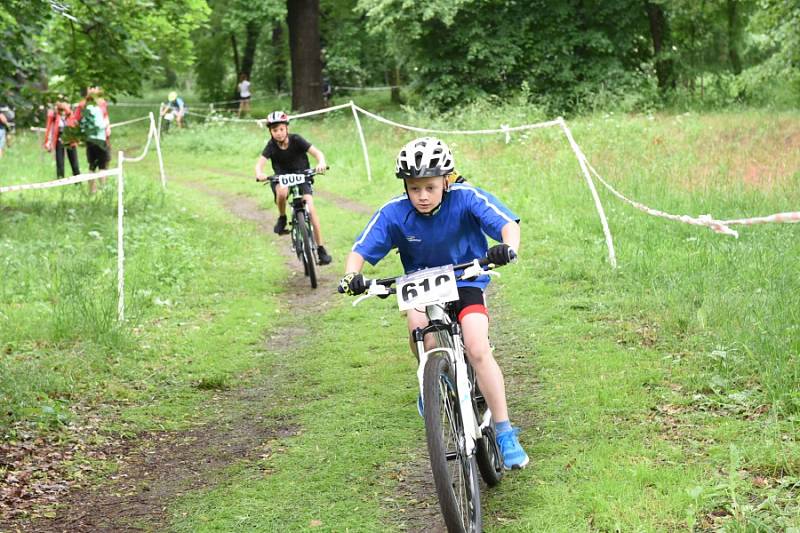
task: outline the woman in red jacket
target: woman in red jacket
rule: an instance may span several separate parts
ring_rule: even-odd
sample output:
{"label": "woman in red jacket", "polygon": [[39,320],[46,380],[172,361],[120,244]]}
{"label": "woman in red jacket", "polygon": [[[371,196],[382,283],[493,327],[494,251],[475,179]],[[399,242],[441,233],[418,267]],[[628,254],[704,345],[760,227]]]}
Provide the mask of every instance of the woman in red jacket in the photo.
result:
{"label": "woman in red jacket", "polygon": [[65,150],[69,160],[73,176],[80,174],[79,164],[77,150],[75,143],[69,143],[66,147],[62,140],[62,133],[65,127],[71,123],[72,110],[70,104],[65,101],[59,100],[56,104],[54,109],[48,110],[46,127],[44,139],[44,148],[48,151],[54,151],[55,153],[57,178],[63,178],[65,170],[64,167],[64,156]]}

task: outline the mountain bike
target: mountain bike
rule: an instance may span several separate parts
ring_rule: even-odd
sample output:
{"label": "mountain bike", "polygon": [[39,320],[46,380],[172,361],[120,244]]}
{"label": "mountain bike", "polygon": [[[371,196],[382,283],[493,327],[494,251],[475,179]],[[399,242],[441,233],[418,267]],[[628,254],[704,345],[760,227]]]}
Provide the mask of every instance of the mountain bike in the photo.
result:
{"label": "mountain bike", "polygon": [[292,247],[304,268],[304,274],[309,278],[312,289],[317,287],[317,269],[318,259],[316,242],[309,212],[304,198],[298,186],[307,182],[313,183],[313,178],[316,174],[315,169],[308,169],[298,173],[278,174],[268,177],[266,182],[272,182],[289,188],[289,195],[286,202],[291,205],[292,215],[289,221]]}
{"label": "mountain bike", "polygon": [[[491,413],[479,388],[474,371],[466,357],[461,332],[454,303],[458,300],[456,279],[466,279],[486,274],[499,275],[491,270],[494,266],[486,258],[468,263],[425,269],[401,277],[370,280],[367,291],[354,301],[353,306],[370,297],[385,297],[396,294],[400,311],[424,307],[429,321],[426,327],[415,329],[412,334],[419,356],[417,375],[422,402],[428,452],[440,507],[449,532],[479,532],[482,528],[482,520],[478,471],[488,486],[496,486],[503,477],[503,458],[497,443]],[[432,349],[425,350],[424,339],[427,334],[433,334],[436,342]],[[456,271],[463,271],[458,277]]]}

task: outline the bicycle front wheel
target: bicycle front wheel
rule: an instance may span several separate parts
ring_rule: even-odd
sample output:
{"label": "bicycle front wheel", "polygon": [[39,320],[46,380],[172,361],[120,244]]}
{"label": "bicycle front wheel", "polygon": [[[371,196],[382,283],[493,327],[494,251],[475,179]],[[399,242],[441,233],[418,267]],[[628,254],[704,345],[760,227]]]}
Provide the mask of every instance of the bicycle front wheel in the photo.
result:
{"label": "bicycle front wheel", "polygon": [[424,402],[424,412],[428,449],[433,476],[442,513],[449,532],[467,533],[481,531],[482,527],[478,473],[475,457],[467,454],[463,426],[455,383],[455,378],[447,358],[433,353],[425,365],[423,382]]}
{"label": "bicycle front wheel", "polygon": [[317,287],[316,263],[312,244],[311,233],[308,220],[303,216],[297,216],[300,232],[302,247],[302,260],[306,274],[309,278],[312,289]]}

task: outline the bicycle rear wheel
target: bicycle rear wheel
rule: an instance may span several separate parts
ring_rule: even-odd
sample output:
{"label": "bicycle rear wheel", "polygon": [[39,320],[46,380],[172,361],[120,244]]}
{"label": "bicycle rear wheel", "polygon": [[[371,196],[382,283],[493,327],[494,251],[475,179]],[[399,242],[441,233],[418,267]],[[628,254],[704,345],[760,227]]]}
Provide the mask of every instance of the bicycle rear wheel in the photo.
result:
{"label": "bicycle rear wheel", "polygon": [[447,358],[433,353],[425,365],[423,382],[424,412],[428,450],[435,484],[441,510],[449,532],[481,532],[482,526],[478,472],[475,457],[467,455],[462,421],[455,384],[455,378]]}
{"label": "bicycle rear wheel", "polygon": [[302,260],[306,275],[309,277],[312,289],[317,287],[316,263],[313,250],[308,220],[303,216],[298,216],[297,219],[300,231],[302,246]]}

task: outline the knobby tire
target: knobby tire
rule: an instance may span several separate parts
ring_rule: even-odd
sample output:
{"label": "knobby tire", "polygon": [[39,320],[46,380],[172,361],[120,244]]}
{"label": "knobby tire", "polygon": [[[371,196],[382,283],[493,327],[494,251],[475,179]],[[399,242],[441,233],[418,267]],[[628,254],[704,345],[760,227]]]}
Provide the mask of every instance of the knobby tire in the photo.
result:
{"label": "knobby tire", "polygon": [[311,288],[317,288],[317,282],[316,263],[312,246],[311,232],[309,227],[309,223],[305,216],[297,216],[300,231],[302,246],[302,260],[306,273],[310,280]]}
{"label": "knobby tire", "polygon": [[441,510],[449,532],[468,533],[482,531],[482,522],[477,464],[474,456],[467,456],[463,439],[463,424],[460,413],[454,375],[447,358],[440,354],[432,353],[425,365],[423,383],[424,413],[428,451],[433,475]]}
{"label": "knobby tire", "polygon": [[[494,421],[491,421],[488,426],[482,429],[482,433],[483,437],[476,442],[476,461],[483,479],[488,486],[493,487],[499,484],[504,474],[504,469],[502,461],[502,455],[496,440],[496,430]],[[475,400],[475,411],[480,424],[487,407],[477,383],[477,378],[473,381],[475,389],[473,397]]]}

